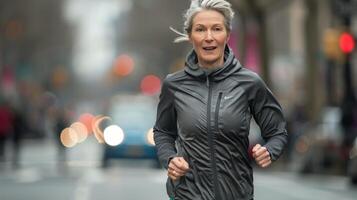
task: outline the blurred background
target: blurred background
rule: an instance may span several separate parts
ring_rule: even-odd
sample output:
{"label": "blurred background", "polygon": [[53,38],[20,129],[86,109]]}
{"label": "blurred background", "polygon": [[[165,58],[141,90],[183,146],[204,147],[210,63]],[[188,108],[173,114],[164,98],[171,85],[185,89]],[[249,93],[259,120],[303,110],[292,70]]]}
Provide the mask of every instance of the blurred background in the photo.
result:
{"label": "blurred background", "polygon": [[[165,190],[166,172],[158,165],[151,129],[156,116],[156,108],[162,80],[168,74],[183,68],[185,56],[192,46],[188,43],[176,44],[172,42],[176,35],[169,30],[170,26],[182,31],[183,20],[182,15],[190,4],[188,0],[0,0],[0,200],[45,199],[93,200],[98,199],[167,199]],[[229,44],[240,61],[246,67],[260,74],[282,104],[288,124],[289,143],[282,158],[266,170],[255,168],[255,194],[257,199],[293,200],[304,199],[357,199],[357,107],[356,103],[357,87],[357,58],[355,44],[357,32],[357,0],[230,0],[236,13]],[[251,145],[261,141],[259,128],[252,122],[250,135]]]}

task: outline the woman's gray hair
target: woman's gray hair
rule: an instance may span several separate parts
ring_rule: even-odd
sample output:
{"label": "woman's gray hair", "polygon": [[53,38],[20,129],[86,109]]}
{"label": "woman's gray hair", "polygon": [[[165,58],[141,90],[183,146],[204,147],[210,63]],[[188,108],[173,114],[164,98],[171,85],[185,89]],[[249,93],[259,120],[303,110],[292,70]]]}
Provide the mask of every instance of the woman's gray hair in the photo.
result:
{"label": "woman's gray hair", "polygon": [[198,13],[203,10],[212,10],[216,11],[220,13],[224,16],[224,23],[227,30],[229,33],[232,29],[232,22],[234,15],[234,13],[231,7],[231,4],[225,0],[192,0],[189,9],[185,12],[184,17],[185,22],[184,23],[184,33],[180,33],[180,32],[171,27],[169,28],[173,31],[179,35],[173,42],[177,43],[190,40],[188,35],[191,33],[192,29],[192,25],[194,16]]}

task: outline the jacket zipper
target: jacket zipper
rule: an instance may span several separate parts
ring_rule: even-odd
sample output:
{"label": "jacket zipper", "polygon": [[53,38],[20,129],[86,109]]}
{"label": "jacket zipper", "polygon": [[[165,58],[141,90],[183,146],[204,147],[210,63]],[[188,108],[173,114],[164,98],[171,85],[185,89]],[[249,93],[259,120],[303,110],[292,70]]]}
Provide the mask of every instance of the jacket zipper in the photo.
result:
{"label": "jacket zipper", "polygon": [[[218,98],[215,111],[215,121],[216,131],[219,131],[219,123],[218,125],[219,113],[220,107],[222,96],[223,95],[222,92],[219,92]],[[218,191],[218,177],[216,164],[216,160],[214,158],[214,166],[215,174],[214,178],[215,188],[215,199],[217,200],[221,198],[220,193]],[[213,137],[213,141],[215,140],[217,135],[212,132]],[[212,142],[213,146],[214,147],[214,141],[213,143]]]}
{"label": "jacket zipper", "polygon": [[219,129],[218,121],[219,115],[219,110],[220,106],[223,93],[221,92],[219,92],[218,98],[216,106],[215,119],[216,121],[215,122],[217,132]]}
{"label": "jacket zipper", "polygon": [[216,165],[215,151],[214,138],[215,138],[214,133],[211,129],[211,108],[212,90],[212,86],[211,88],[209,77],[207,76],[208,95],[207,112],[207,130],[209,138],[209,143],[211,151],[211,156],[213,175],[213,189],[214,199],[217,200],[218,188],[218,181]]}

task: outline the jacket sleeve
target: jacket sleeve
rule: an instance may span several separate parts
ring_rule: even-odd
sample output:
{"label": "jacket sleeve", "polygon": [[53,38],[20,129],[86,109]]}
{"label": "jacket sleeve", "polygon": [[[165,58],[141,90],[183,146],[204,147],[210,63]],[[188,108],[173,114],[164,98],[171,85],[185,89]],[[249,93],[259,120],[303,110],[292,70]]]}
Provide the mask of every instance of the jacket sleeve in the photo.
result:
{"label": "jacket sleeve", "polygon": [[161,91],[160,98],[157,109],[157,116],[156,121],[154,127],[154,139],[157,151],[158,157],[162,165],[166,168],[168,168],[168,163],[170,159],[176,155],[175,141],[177,137],[177,123],[176,112],[174,106],[174,97],[172,92],[169,88],[169,83],[166,78],[163,83]]}
{"label": "jacket sleeve", "polygon": [[287,142],[288,137],[286,129],[286,123],[282,111],[282,109],[278,102],[261,78],[257,77],[255,81],[254,87],[251,94],[250,100],[250,108],[252,112],[254,118],[261,130],[261,134],[266,143],[264,146],[266,147],[270,154],[272,161],[276,160],[280,157]]}

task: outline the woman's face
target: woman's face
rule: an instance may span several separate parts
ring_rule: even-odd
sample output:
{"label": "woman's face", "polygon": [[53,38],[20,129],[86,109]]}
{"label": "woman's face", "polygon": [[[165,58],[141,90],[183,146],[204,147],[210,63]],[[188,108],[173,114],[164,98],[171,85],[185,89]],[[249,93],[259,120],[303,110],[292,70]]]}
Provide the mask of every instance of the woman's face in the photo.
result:
{"label": "woman's face", "polygon": [[212,10],[203,10],[195,15],[193,19],[192,26],[192,30],[189,35],[190,41],[193,45],[193,47],[198,57],[198,61],[200,66],[205,67],[215,67],[223,65],[224,61],[224,49],[229,37],[229,34],[224,24],[224,16],[220,13],[216,11]]}

